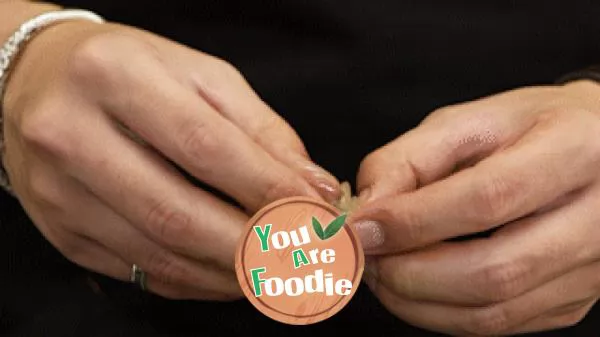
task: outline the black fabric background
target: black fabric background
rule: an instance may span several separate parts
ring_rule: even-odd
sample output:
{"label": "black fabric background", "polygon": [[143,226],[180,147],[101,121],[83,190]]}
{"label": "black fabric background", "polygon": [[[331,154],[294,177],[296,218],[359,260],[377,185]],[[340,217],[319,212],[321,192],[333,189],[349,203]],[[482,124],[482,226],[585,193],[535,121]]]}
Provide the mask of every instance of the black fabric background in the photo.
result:
{"label": "black fabric background", "polygon": [[[142,3],[120,0],[69,0],[59,2],[64,5],[94,10],[111,20],[142,27],[228,60],[239,68],[262,97],[291,123],[305,142],[313,158],[343,180],[353,180],[360,161],[366,154],[413,127],[435,108],[523,86],[550,83],[562,74],[600,61],[600,1],[500,0],[487,1],[313,0],[262,1],[205,0],[194,1],[155,0]],[[431,336],[435,335],[408,326],[385,311],[364,286],[341,313],[326,322],[304,327],[285,326],[265,318],[244,301],[233,303],[172,302],[139,292],[127,285],[90,274],[66,261],[43,239],[15,201],[0,195],[0,334],[14,336],[239,336],[269,335],[310,336],[368,333],[374,336]],[[576,327],[539,336],[600,336],[600,314],[596,310]],[[90,283],[90,277],[100,284],[100,291]]]}

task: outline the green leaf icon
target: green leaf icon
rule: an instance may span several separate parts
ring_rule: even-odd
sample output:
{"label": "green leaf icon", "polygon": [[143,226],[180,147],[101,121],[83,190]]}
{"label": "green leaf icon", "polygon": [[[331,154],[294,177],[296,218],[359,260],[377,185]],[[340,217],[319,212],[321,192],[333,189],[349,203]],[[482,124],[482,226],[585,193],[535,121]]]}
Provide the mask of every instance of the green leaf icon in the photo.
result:
{"label": "green leaf icon", "polygon": [[312,217],[312,222],[313,228],[317,236],[322,240],[324,240],[324,232],[322,227],[319,221],[314,217]]}
{"label": "green leaf icon", "polygon": [[345,222],[347,215],[343,214],[332,221],[326,228],[324,232],[324,238],[327,239],[335,235],[343,226]]}
{"label": "green leaf icon", "polygon": [[319,221],[314,217],[312,219],[313,228],[318,237],[322,240],[325,240],[334,236],[343,226],[346,220],[347,214],[342,214],[331,222],[323,231],[323,229]]}

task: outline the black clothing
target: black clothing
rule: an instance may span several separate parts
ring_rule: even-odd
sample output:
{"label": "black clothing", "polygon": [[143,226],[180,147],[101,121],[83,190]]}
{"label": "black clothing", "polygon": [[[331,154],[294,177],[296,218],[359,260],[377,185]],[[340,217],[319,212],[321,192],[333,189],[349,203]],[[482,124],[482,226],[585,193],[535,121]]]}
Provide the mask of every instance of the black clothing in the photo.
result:
{"label": "black clothing", "polygon": [[[141,3],[123,0],[59,0],[59,4],[94,10],[108,19],[144,28],[227,60],[237,66],[265,101],[289,121],[301,136],[313,158],[342,180],[354,180],[360,160],[368,153],[415,126],[429,113],[438,107],[528,85],[551,83],[564,73],[600,62],[600,1],[508,0],[469,1],[415,0],[308,0],[254,1],[214,0],[176,1],[152,0]],[[367,329],[368,336],[437,336],[405,324],[387,312],[365,287],[361,288],[347,307],[328,321],[306,327],[286,326],[264,317],[246,301],[231,303],[171,302],[138,292],[130,286],[94,274],[103,292],[96,292],[88,281],[89,273],[67,262],[43,239],[15,201],[2,194],[0,222],[0,334],[31,336],[160,336],[263,335],[314,336],[355,335]],[[539,336],[600,336],[600,309],[596,309],[578,327]],[[316,119],[330,122],[315,124]]]}

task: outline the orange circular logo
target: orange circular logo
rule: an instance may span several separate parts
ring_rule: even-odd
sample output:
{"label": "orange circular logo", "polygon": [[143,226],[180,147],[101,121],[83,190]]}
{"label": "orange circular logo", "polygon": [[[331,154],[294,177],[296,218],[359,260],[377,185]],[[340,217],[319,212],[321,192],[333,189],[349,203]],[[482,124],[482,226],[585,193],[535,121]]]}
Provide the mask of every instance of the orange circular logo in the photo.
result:
{"label": "orange circular logo", "polygon": [[246,232],[237,248],[236,261],[236,273],[244,294],[255,307],[264,314],[273,319],[284,323],[300,325],[315,323],[326,319],[340,311],[349,301],[358,287],[364,268],[364,255],[360,244],[350,226],[345,225],[346,216],[329,204],[305,197],[293,197],[280,200],[266,206],[249,220]]}

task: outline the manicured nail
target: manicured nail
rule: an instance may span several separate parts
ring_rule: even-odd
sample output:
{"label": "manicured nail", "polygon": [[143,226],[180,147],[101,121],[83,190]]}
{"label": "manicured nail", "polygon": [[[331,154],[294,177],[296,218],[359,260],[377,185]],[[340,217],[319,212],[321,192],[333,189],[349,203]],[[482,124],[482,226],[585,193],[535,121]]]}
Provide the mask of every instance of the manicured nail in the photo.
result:
{"label": "manicured nail", "polygon": [[371,250],[376,248],[380,246],[384,243],[384,233],[383,228],[379,222],[370,220],[360,221],[353,224],[353,226],[362,244],[364,250]]}
{"label": "manicured nail", "polygon": [[340,185],[337,179],[324,169],[317,165],[312,163],[306,163],[303,167],[307,173],[310,184],[317,188],[320,193],[328,202],[332,202],[338,199],[340,195]]}
{"label": "manicured nail", "polygon": [[337,200],[339,196],[339,190],[336,185],[331,183],[332,182],[317,182],[316,186],[320,193],[326,200],[326,201],[331,202]]}

